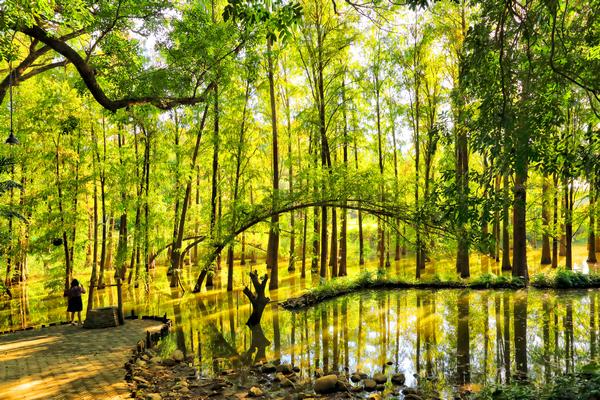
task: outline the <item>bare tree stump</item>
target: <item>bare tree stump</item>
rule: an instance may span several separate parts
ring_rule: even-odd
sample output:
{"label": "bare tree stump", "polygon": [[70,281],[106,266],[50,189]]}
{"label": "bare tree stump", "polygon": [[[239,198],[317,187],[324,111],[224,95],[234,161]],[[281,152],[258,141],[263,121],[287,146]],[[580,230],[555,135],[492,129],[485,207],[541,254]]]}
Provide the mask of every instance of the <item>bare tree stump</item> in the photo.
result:
{"label": "bare tree stump", "polygon": [[266,274],[259,280],[257,271],[255,270],[249,274],[256,293],[254,295],[252,292],[247,286],[244,288],[243,292],[249,299],[252,305],[252,312],[246,324],[247,326],[252,327],[260,324],[263,312],[267,304],[270,302],[270,298],[265,296],[265,290],[268,279],[268,275]]}

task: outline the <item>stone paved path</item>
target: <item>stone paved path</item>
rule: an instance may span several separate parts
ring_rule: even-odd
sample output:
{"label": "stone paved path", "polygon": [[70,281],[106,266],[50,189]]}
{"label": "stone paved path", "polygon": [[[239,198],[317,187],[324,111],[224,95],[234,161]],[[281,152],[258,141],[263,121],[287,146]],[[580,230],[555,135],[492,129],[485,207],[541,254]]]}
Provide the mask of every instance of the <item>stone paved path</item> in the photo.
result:
{"label": "stone paved path", "polygon": [[145,320],[128,320],[125,325],[114,328],[88,330],[79,327],[67,325],[0,335],[0,400],[67,399],[125,399],[131,397],[124,377],[125,373],[124,366],[137,342],[146,337],[145,330],[160,329],[161,324],[155,321]]}

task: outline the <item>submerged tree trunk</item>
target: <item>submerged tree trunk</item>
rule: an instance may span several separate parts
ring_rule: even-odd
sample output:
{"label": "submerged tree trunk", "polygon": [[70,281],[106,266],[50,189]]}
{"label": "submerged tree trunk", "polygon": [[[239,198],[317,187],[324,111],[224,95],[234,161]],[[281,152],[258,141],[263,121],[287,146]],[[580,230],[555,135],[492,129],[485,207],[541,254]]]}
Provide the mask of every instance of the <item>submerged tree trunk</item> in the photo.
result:
{"label": "submerged tree trunk", "polygon": [[250,272],[250,278],[255,291],[253,294],[247,286],[243,289],[243,293],[247,296],[251,303],[252,307],[252,312],[246,324],[250,327],[259,325],[266,305],[270,302],[270,298],[265,296],[265,291],[268,275],[266,274],[259,280],[257,271]]}

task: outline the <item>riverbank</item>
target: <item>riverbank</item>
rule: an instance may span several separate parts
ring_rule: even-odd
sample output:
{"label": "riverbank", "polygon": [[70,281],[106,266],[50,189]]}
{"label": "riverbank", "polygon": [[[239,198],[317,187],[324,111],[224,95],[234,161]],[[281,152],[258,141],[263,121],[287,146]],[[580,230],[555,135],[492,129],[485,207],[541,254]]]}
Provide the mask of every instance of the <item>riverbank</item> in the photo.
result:
{"label": "riverbank", "polygon": [[153,400],[182,400],[202,398],[216,398],[230,400],[237,400],[247,398],[270,399],[361,399],[377,400],[396,397],[402,394],[406,400],[439,400],[440,396],[435,393],[428,393],[419,389],[405,386],[406,379],[404,374],[376,373],[372,375],[356,372],[350,374],[330,371],[326,374],[320,369],[316,370],[313,376],[309,376],[298,367],[276,360],[272,362],[258,362],[252,365],[239,365],[235,368],[222,371],[218,377],[201,377],[192,363],[193,357],[184,355],[180,350],[175,350],[171,355],[161,356],[161,351],[150,349],[131,362],[131,381],[132,397]]}
{"label": "riverbank", "polygon": [[291,311],[299,310],[316,305],[324,301],[348,294],[363,290],[402,289],[427,289],[431,290],[452,289],[472,289],[476,290],[489,289],[522,289],[529,286],[539,289],[577,289],[600,288],[600,274],[585,274],[578,272],[558,269],[550,273],[541,273],[534,276],[527,283],[523,278],[503,275],[484,274],[472,279],[443,278],[438,276],[417,280],[413,280],[400,277],[390,277],[384,274],[379,275],[368,272],[364,272],[354,278],[344,277],[336,278],[321,284],[299,296],[291,298],[279,303],[285,309]]}

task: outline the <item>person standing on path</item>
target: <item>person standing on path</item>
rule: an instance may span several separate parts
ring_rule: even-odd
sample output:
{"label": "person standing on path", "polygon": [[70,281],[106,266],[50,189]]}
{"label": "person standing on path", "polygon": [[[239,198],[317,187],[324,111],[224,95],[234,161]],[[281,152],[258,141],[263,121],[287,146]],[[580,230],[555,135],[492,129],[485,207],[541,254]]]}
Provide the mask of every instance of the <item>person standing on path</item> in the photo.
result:
{"label": "person standing on path", "polygon": [[73,326],[75,312],[77,312],[79,324],[80,326],[82,322],[81,319],[81,312],[83,307],[82,302],[81,295],[86,293],[84,288],[79,283],[77,279],[73,279],[71,283],[70,288],[64,292],[64,296],[68,298],[68,305],[67,312],[71,312],[70,318],[70,322]]}

